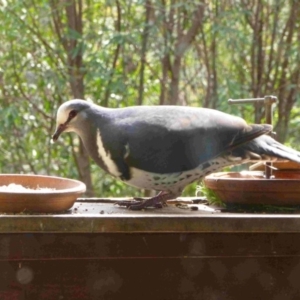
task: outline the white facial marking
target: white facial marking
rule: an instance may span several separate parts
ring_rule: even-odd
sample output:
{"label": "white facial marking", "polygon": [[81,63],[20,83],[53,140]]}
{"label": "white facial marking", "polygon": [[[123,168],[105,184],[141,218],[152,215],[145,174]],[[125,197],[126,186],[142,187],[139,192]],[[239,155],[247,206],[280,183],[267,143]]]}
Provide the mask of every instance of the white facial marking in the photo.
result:
{"label": "white facial marking", "polygon": [[57,121],[56,119],[58,126],[59,124],[63,124],[67,121],[69,112],[68,113],[67,105],[64,104],[60,106],[57,112]]}
{"label": "white facial marking", "polygon": [[105,165],[106,165],[108,172],[114,176],[119,177],[121,176],[121,173],[114,162],[111,158],[111,154],[107,151],[104,148],[101,136],[100,131],[101,130],[97,129],[97,139],[96,141],[98,149],[98,154],[99,156],[102,160]]}

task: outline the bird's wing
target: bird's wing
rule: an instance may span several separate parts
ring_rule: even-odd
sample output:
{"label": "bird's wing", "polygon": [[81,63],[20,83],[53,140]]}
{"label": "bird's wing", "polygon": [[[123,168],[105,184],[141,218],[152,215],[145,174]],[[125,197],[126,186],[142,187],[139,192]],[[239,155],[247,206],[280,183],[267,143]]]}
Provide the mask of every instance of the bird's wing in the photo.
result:
{"label": "bird's wing", "polygon": [[111,153],[116,153],[115,157],[120,157],[120,149],[122,148],[122,154],[128,166],[155,173],[171,173],[180,172],[196,168],[199,165],[219,155],[259,136],[268,132],[273,128],[269,125],[248,125],[244,120],[218,111],[207,109],[197,109],[177,107],[162,109],[157,108],[151,109],[141,109],[127,115],[127,117],[120,115],[111,131],[112,136],[114,133],[115,144],[122,142],[123,147],[113,147],[110,149]]}
{"label": "bird's wing", "polygon": [[300,152],[290,148],[278,142],[266,134],[265,136],[261,136],[253,140],[248,143],[234,149],[233,154],[238,156],[243,154],[245,150],[246,151],[250,151],[255,153],[259,155],[265,156],[278,157],[278,158],[290,160],[295,162],[300,163]]}

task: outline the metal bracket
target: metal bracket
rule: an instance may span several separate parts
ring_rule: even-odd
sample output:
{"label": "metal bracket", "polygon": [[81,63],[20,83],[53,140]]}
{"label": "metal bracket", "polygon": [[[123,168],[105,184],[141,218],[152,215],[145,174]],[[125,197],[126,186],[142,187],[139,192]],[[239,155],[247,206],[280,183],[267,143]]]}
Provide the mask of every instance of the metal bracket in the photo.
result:
{"label": "metal bracket", "polygon": [[[278,101],[277,97],[276,96],[268,95],[269,96],[265,96],[262,98],[255,98],[235,99],[230,99],[228,100],[228,104],[237,104],[258,103],[263,103],[265,106],[265,113],[266,123],[272,125],[273,119],[273,104],[277,103]],[[271,178],[272,174],[272,167],[271,169],[272,164],[271,162],[267,162],[265,168],[265,175],[267,179]],[[275,136],[275,135],[274,131],[269,134],[273,137]]]}

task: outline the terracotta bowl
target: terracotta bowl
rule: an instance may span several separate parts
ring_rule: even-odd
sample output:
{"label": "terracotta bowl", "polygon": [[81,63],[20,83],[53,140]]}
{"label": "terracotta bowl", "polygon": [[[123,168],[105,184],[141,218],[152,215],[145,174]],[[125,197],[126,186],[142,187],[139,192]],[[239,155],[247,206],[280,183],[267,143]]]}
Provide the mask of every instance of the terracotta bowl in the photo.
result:
{"label": "terracotta bowl", "polygon": [[[1,174],[0,177],[0,212],[11,213],[29,212],[50,213],[60,212],[71,208],[78,197],[85,192],[86,186],[82,182],[75,180],[57,177],[36,175]],[[22,185],[25,189],[19,189],[18,186],[13,190],[3,188],[3,186],[7,186],[11,184]]]}
{"label": "terracotta bowl", "polygon": [[300,205],[300,171],[281,170],[283,171],[277,171],[275,175],[270,179],[264,179],[264,173],[259,171],[233,172],[226,172],[214,173],[206,177],[204,181],[206,186],[215,192],[218,197],[225,203],[252,204],[287,205]]}
{"label": "terracotta bowl", "polygon": [[[277,162],[272,162],[273,169],[273,173],[275,173],[278,171],[287,170],[300,171],[300,164],[298,163],[293,162],[289,161],[275,161]],[[264,171],[265,169],[265,168],[264,164],[259,164],[255,169],[255,171]]]}

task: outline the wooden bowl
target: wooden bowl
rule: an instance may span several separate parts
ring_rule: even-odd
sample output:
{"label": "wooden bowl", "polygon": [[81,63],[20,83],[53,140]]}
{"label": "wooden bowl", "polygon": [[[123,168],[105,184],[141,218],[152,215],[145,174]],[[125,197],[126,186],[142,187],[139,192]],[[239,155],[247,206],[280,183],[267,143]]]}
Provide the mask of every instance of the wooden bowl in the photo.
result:
{"label": "wooden bowl", "polygon": [[204,179],[205,185],[216,193],[216,194],[224,203],[247,204],[258,204],[281,205],[281,206],[288,205],[300,205],[300,171],[291,171],[285,170],[283,171],[277,171],[275,175],[270,179],[264,178],[264,173],[259,171],[231,172],[223,172],[211,174]]}
{"label": "wooden bowl", "polygon": [[[0,174],[0,212],[11,213],[29,212],[52,213],[64,211],[72,207],[78,197],[85,192],[86,188],[85,184],[79,181],[75,180],[57,177],[36,175]],[[6,189],[2,186],[7,186],[13,184],[24,186],[24,190],[17,187],[14,190]]]}

